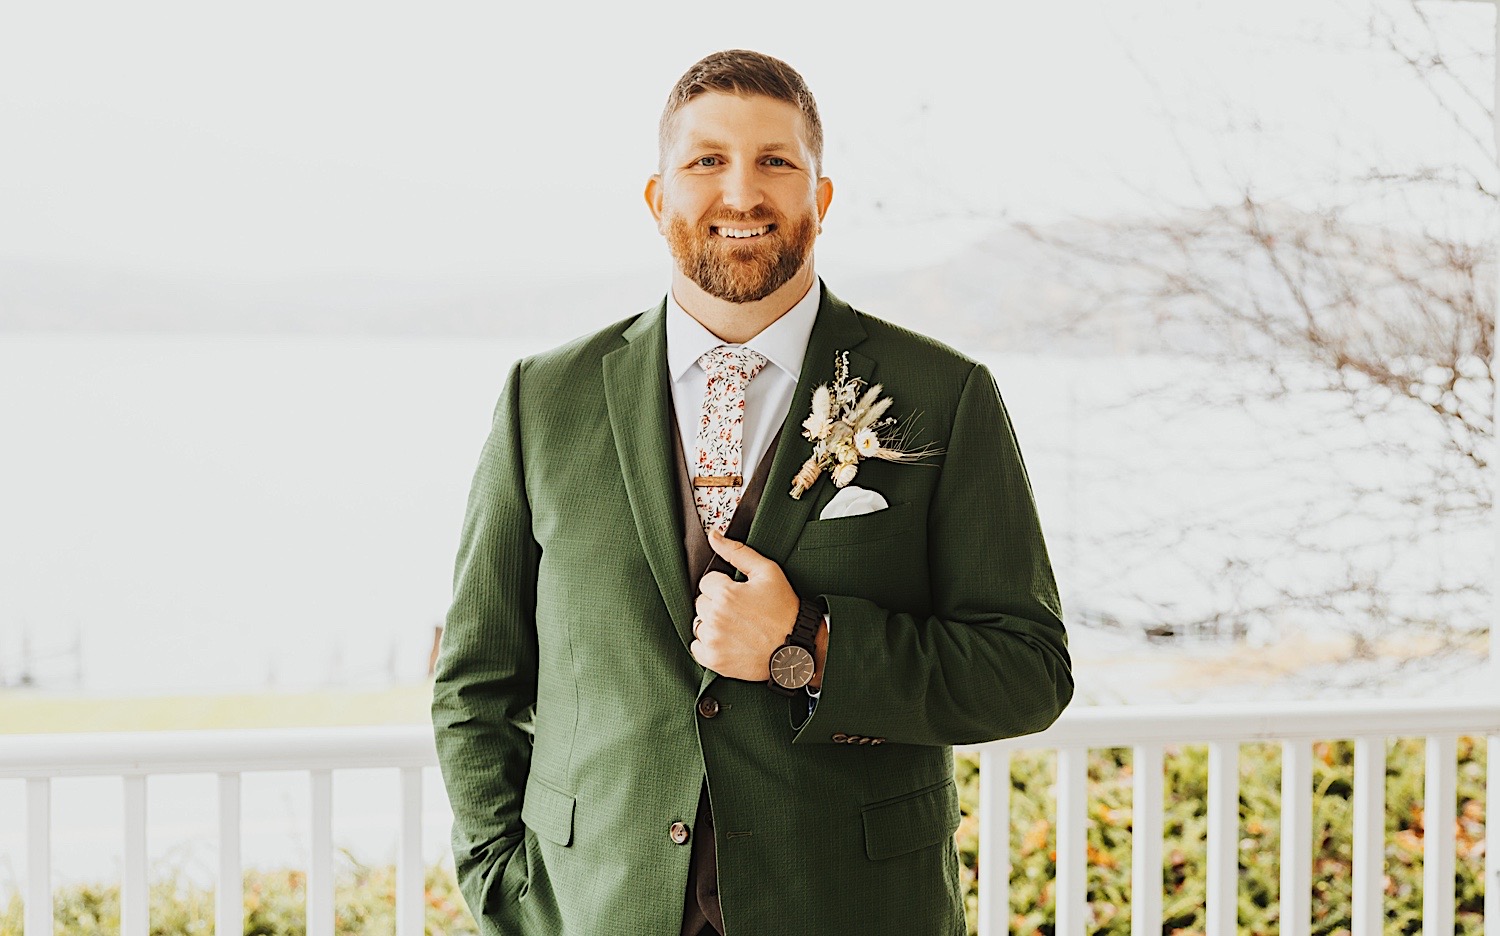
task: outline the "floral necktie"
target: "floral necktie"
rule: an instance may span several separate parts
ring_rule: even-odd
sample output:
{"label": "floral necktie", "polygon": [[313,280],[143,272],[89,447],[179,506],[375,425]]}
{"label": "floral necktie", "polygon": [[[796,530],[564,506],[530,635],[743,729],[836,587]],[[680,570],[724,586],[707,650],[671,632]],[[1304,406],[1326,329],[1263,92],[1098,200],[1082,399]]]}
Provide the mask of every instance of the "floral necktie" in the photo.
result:
{"label": "floral necktie", "polygon": [[716,529],[721,533],[727,528],[743,491],[742,438],[746,388],[749,382],[767,363],[767,359],[752,349],[721,345],[702,355],[697,361],[708,376],[698,429],[694,484],[694,500],[705,531]]}

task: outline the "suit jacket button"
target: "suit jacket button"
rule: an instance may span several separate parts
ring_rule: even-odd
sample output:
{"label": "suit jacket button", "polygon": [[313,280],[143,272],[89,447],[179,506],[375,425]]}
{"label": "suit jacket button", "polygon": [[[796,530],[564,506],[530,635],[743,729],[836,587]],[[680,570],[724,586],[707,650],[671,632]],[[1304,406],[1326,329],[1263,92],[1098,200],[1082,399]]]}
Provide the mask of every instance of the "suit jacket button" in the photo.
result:
{"label": "suit jacket button", "polygon": [[680,820],[671,824],[669,831],[670,838],[675,843],[679,845],[684,844],[689,840],[690,832],[688,825]]}
{"label": "suit jacket button", "polygon": [[832,736],[832,740],[836,743],[844,743],[848,740],[848,736],[843,733],[836,733]]}
{"label": "suit jacket button", "polygon": [[713,719],[720,711],[720,704],[718,700],[711,696],[705,696],[699,700],[697,708],[700,715],[707,719]]}

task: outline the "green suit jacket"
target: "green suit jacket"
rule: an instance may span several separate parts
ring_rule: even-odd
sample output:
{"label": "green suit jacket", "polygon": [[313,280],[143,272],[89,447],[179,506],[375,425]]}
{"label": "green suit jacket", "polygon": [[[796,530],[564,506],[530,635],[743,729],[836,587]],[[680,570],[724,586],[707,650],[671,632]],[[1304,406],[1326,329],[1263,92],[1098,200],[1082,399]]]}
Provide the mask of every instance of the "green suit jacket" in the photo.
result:
{"label": "green suit jacket", "polygon": [[[485,934],[679,934],[691,849],[668,834],[673,822],[692,822],[705,773],[714,817],[720,901],[727,936],[763,934],[963,935],[965,928],[954,834],[960,817],[950,746],[1038,732],[1054,721],[1073,693],[1059,600],[1022,459],[993,377],[984,366],[938,342],[850,308],[825,287],[797,387],[746,543],[781,566],[798,595],[826,599],[831,629],[821,699],[809,718],[806,699],[706,671],[691,656],[694,583],[688,578],[670,436],[664,304],[511,366],[469,498],[431,704],[438,753],[454,816],[453,845],[460,888]],[[848,349],[851,375],[883,384],[894,416],[913,420],[907,446],[943,449],[918,463],[862,460],[855,483],[882,493],[890,506],[870,514],[817,520],[836,490],[826,472],[799,500],[789,495],[793,477],[812,449],[800,432],[816,385],[833,381],[835,354]],[[709,693],[721,703],[716,717],[701,717],[696,701]]]}

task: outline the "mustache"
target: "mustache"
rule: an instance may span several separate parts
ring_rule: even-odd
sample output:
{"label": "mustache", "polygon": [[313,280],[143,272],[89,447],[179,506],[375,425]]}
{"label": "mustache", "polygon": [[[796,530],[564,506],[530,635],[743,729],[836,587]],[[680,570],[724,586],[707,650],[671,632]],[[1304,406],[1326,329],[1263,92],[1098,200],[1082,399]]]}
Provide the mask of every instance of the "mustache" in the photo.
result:
{"label": "mustache", "polygon": [[729,216],[719,216],[712,220],[705,221],[702,226],[704,229],[726,225],[735,225],[756,226],[766,224],[774,224],[781,227],[782,220],[780,214],[770,210],[763,212],[753,212]]}

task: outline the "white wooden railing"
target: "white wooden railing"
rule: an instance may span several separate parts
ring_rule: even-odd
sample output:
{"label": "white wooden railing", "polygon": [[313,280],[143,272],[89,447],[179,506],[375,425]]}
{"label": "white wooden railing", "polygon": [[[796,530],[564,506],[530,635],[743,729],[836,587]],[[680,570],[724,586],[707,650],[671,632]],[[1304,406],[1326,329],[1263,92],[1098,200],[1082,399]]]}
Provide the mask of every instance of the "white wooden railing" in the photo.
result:
{"label": "white wooden railing", "polygon": [[[1161,933],[1164,745],[1201,742],[1209,745],[1207,936],[1235,936],[1240,743],[1278,741],[1282,744],[1281,931],[1284,936],[1305,936],[1311,927],[1312,742],[1347,738],[1355,741],[1353,936],[1379,936],[1382,928],[1385,740],[1394,737],[1426,738],[1423,933],[1450,936],[1455,928],[1455,865],[1456,737],[1466,735],[1488,737],[1490,764],[1500,763],[1500,703],[1439,703],[1410,701],[1072,708],[1045,733],[965,748],[980,755],[979,931],[984,936],[1001,936],[1009,924],[1010,756],[1017,749],[1054,749],[1057,753],[1057,934],[1083,936],[1087,911],[1087,755],[1090,748],[1134,749],[1132,933],[1138,936]],[[146,782],[151,775],[195,773],[217,774],[219,844],[216,932],[240,934],[243,922],[240,852],[240,778],[244,772],[306,770],[311,790],[311,853],[307,884],[308,936],[333,935],[332,770],[387,767],[400,771],[401,797],[397,900],[398,936],[421,936],[423,929],[422,770],[437,763],[430,728],[416,727],[122,733],[0,737],[0,778],[26,778],[28,874],[25,905],[25,936],[52,936],[52,895],[50,874],[51,780],[64,777],[117,776],[124,778],[124,869],[121,936],[147,935]],[[1485,919],[1500,921],[1500,822],[1486,823]],[[1487,777],[1486,802],[1500,804],[1500,769]]]}
{"label": "white wooden railing", "polygon": [[26,878],[24,936],[53,936],[51,864],[51,780],[64,777],[119,776],[124,780],[124,872],[121,890],[121,936],[148,936],[147,828],[146,783],[149,776],[171,774],[215,774],[218,778],[218,842],[215,933],[243,934],[244,904],[240,850],[240,779],[245,772],[306,770],[311,794],[309,841],[311,845],[306,894],[307,936],[334,936],[334,888],[332,856],[332,772],[339,769],[390,768],[400,770],[400,840],[397,864],[397,936],[422,936],[424,927],[424,868],[422,853],[422,768],[437,764],[431,728],[411,727],[198,731],[0,736],[0,778],[26,778]]}
{"label": "white wooden railing", "polygon": [[[1500,760],[1500,703],[1437,703],[1421,701],[1261,703],[1071,709],[1044,733],[967,748],[980,754],[979,931],[983,936],[1005,934],[1008,921],[1009,850],[1009,831],[1010,751],[1051,747],[1057,751],[1057,934],[1083,936],[1086,917],[1087,752],[1091,748],[1133,748],[1132,934],[1158,936],[1162,932],[1163,748],[1166,744],[1207,743],[1209,750],[1206,936],[1236,936],[1240,743],[1280,741],[1282,747],[1281,936],[1307,936],[1311,925],[1312,743],[1317,740],[1355,740],[1352,936],[1381,936],[1385,815],[1385,740],[1396,737],[1425,737],[1423,933],[1427,936],[1451,936],[1455,929],[1455,866],[1456,740],[1459,735],[1486,736],[1491,766]],[[1500,822],[1486,822],[1485,919],[1489,933],[1500,930],[1500,885]],[[1486,780],[1486,804],[1500,803],[1500,770],[1490,770]]]}

